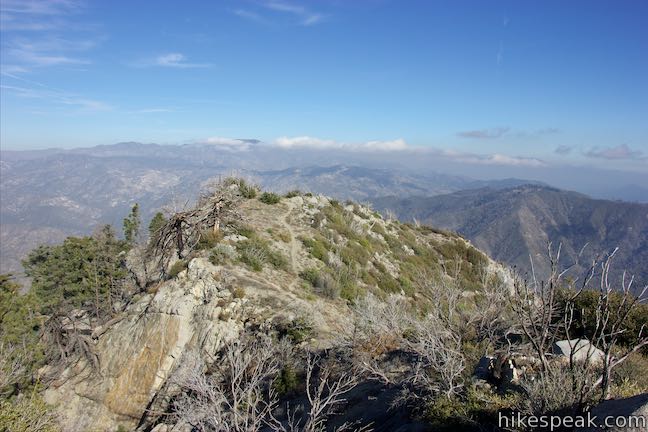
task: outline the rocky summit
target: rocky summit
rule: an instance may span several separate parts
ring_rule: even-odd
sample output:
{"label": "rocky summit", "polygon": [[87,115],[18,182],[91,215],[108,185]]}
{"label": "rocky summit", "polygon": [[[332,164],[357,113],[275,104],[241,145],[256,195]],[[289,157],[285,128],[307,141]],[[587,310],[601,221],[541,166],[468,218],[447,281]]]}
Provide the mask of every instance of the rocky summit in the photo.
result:
{"label": "rocky summit", "polygon": [[[0,420],[12,430],[31,430],[36,421],[46,425],[45,431],[214,431],[427,430],[446,424],[471,430],[496,423],[498,412],[571,412],[589,407],[602,398],[635,396],[646,389],[645,380],[633,372],[646,361],[639,351],[646,343],[639,328],[645,320],[645,308],[628,292],[608,289],[603,303],[594,291],[574,291],[574,281],[563,281],[558,274],[547,282],[527,281],[491,259],[459,234],[385,218],[367,206],[294,191],[282,195],[262,190],[239,179],[227,179],[211,187],[193,207],[155,216],[145,237],[141,233],[137,205],[124,221],[125,240],[117,239],[109,226],[86,238],[68,238],[62,245],[36,248],[24,263],[33,284],[27,294],[8,297],[3,315],[2,390],[10,399],[2,405]],[[599,322],[593,329],[576,325],[575,312],[620,316],[623,332]],[[2,278],[3,296],[18,289],[8,278]],[[579,390],[566,395],[557,390],[568,380]],[[590,384],[605,369],[612,380]]]}
{"label": "rocky summit", "polygon": [[462,270],[453,276],[471,286],[464,293],[471,295],[482,271],[507,279],[509,273],[458,236],[386,220],[370,209],[353,203],[341,204],[322,196],[296,196],[268,205],[258,200],[245,200],[237,208],[241,219],[225,224],[212,247],[193,251],[173,265],[183,267],[173,278],[156,281],[134,296],[131,304],[101,328],[94,328],[92,349],[96,359],[96,369],[84,359],[68,367],[49,384],[44,397],[60,414],[64,430],[74,431],[149,428],[162,419],[177,388],[172,378],[188,352],[216,353],[229,341],[235,340],[247,328],[289,327],[296,322],[308,322],[309,337],[301,343],[319,350],[333,346],[344,332],[352,326],[352,313],[348,302],[361,293],[400,294],[421,305],[433,305],[436,299],[416,285],[420,274],[436,275],[445,266],[462,266]]}

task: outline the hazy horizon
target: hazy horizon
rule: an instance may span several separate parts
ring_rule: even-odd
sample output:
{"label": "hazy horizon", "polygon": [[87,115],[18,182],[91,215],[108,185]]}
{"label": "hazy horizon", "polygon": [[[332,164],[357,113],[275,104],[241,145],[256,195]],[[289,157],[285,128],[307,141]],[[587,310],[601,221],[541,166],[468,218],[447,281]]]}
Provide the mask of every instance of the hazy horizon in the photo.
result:
{"label": "hazy horizon", "polygon": [[648,79],[648,31],[644,25],[648,5],[640,2],[544,2],[537,4],[514,2],[412,2],[374,1],[350,2],[228,1],[217,3],[157,3],[156,8],[124,2],[61,0],[57,2],[2,0],[1,115],[1,148],[16,150],[87,147],[133,141],[166,144],[206,143],[232,149],[241,137],[255,138],[283,149],[322,149],[399,154],[424,149],[462,166],[543,169],[577,166],[639,173],[648,171]]}

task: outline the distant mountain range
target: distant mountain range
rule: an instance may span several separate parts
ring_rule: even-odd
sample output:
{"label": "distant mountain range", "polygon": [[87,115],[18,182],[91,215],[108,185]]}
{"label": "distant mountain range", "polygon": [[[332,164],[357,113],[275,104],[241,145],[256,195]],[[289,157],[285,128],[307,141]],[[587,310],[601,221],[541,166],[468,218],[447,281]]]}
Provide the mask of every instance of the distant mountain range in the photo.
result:
{"label": "distant mountain range", "polygon": [[437,227],[459,232],[496,259],[517,267],[524,273],[530,271],[530,258],[538,272],[545,272],[549,269],[546,260],[548,240],[556,247],[562,243],[562,264],[566,266],[573,263],[580,250],[585,246],[581,260],[582,265],[575,267],[573,274],[580,272],[597,253],[605,254],[619,247],[614,263],[615,275],[619,276],[624,269],[637,277],[638,285],[648,283],[648,205],[615,201],[593,199],[581,194],[539,185],[524,185],[505,189],[483,188],[430,197],[387,197],[373,200],[375,207],[383,211],[390,210],[403,220],[415,220]]}
{"label": "distant mountain range", "polygon": [[591,250],[607,250],[617,245],[622,248],[623,264],[644,275],[647,261],[646,205],[641,205],[590,199],[584,195],[552,189],[542,183],[522,179],[478,180],[463,176],[416,170],[399,162],[394,166],[387,164],[383,154],[380,164],[373,163],[370,155],[306,152],[299,150],[285,151],[260,145],[257,140],[241,139],[236,150],[205,144],[168,145],[129,143],[68,150],[4,151],[0,152],[0,272],[21,272],[20,259],[39,244],[59,241],[67,236],[88,234],[98,225],[110,223],[120,230],[123,218],[135,202],[140,204],[145,225],[156,210],[166,205],[177,209],[190,204],[209,183],[229,175],[241,176],[279,193],[295,189],[364,202],[373,202],[380,209],[392,208],[402,219],[416,219],[437,226],[459,231],[497,259],[527,269],[529,253],[542,253],[546,239],[564,242],[570,254],[589,240]]}
{"label": "distant mountain range", "polygon": [[[272,190],[284,192],[294,189],[334,196],[338,198],[365,201],[375,197],[389,195],[407,196],[444,194],[464,189],[487,186],[497,187],[521,184],[528,181],[516,179],[485,181],[436,173],[412,174],[397,170],[345,165],[320,166],[304,165],[298,153],[290,152],[291,159],[285,160],[276,152],[261,148],[257,151],[233,152],[209,145],[160,146],[155,144],[121,143],[116,145],[68,150],[2,151],[0,161],[0,197],[0,272],[20,272],[20,258],[39,244],[59,241],[69,235],[89,234],[97,225],[110,223],[120,230],[122,219],[136,201],[140,205],[145,223],[161,206],[172,205],[177,209],[192,202],[209,183],[229,175],[241,176]],[[255,145],[254,140],[240,140],[245,145]],[[295,167],[284,167],[287,163],[296,163]]]}

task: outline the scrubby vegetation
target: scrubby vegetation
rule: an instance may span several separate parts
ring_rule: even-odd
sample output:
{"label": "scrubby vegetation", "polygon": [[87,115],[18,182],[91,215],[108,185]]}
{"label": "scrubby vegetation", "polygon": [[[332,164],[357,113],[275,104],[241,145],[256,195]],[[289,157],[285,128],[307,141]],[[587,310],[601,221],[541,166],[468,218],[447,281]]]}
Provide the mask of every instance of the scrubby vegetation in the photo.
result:
{"label": "scrubby vegetation", "polygon": [[169,279],[172,279],[178,276],[178,274],[187,269],[188,263],[186,260],[178,260],[170,267],[167,273]]}
{"label": "scrubby vegetation", "polygon": [[210,250],[209,260],[212,264],[217,265],[222,265],[227,263],[233,260],[236,256],[234,248],[228,245],[219,244]]}
{"label": "scrubby vegetation", "polygon": [[292,190],[288,192],[284,195],[287,198],[291,198],[296,197],[301,195],[301,191],[297,190]]}
{"label": "scrubby vegetation", "polygon": [[52,413],[51,408],[46,405],[38,394],[33,392],[28,395],[23,395],[15,400],[11,401],[5,400],[0,400],[0,430],[10,432],[59,432],[60,430],[57,423],[55,414]]}
{"label": "scrubby vegetation", "polygon": [[208,250],[214,248],[223,238],[223,234],[221,230],[216,231],[212,229],[213,230],[207,230],[201,233],[199,240],[194,248],[197,250]]}
{"label": "scrubby vegetation", "polygon": [[287,265],[287,260],[283,254],[273,249],[268,241],[261,238],[256,234],[254,230],[249,227],[244,227],[240,231],[247,239],[236,243],[236,249],[239,254],[240,261],[247,265],[255,271],[261,271],[264,265],[268,264],[277,269],[285,269]]}
{"label": "scrubby vegetation", "polygon": [[263,192],[259,197],[259,201],[265,204],[272,205],[279,203],[281,199],[281,196],[275,193],[271,192]]}
{"label": "scrubby vegetation", "polygon": [[260,189],[257,185],[248,183],[245,179],[239,178],[229,177],[224,180],[223,183],[226,187],[233,185],[236,185],[242,196],[247,199],[252,199],[256,198]]}
{"label": "scrubby vegetation", "polygon": [[[134,211],[129,215],[123,241],[107,226],[90,237],[68,238],[60,245],[39,247],[25,259],[25,268],[33,283],[25,294],[7,274],[0,279],[0,430],[35,430],[38,418],[44,421],[41,431],[53,431],[54,418],[38,394],[51,378],[70,365],[81,364],[98,371],[94,347],[106,324],[118,322],[134,310],[143,322],[158,288],[177,288],[179,284],[165,280],[176,278],[185,268],[207,269],[199,284],[217,283],[217,290],[202,294],[192,320],[212,320],[225,328],[244,328],[239,337],[227,338],[214,352],[186,352],[170,374],[174,394],[162,395],[172,405],[155,421],[183,421],[200,430],[215,430],[225,422],[232,430],[315,431],[335,428],[345,420],[359,420],[353,427],[364,428],[364,417],[336,420],[336,413],[344,413],[347,403],[364,403],[366,393],[386,398],[385,410],[436,430],[493,429],[499,412],[578,414],[607,396],[625,397],[648,391],[645,327],[648,323],[648,308],[623,281],[617,287],[608,279],[611,256],[582,278],[565,278],[550,248],[548,256],[554,270],[545,280],[525,279],[502,270],[493,272],[494,263],[462,238],[422,226],[384,221],[365,207],[318,197],[298,208],[300,200],[285,201],[281,206],[264,206],[248,199],[257,188],[238,180],[227,180],[213,197],[203,197],[196,208],[150,223],[148,246],[141,243]],[[604,355],[582,361],[553,352],[555,341],[590,340]],[[213,319],[202,308],[215,298],[217,303]],[[238,205],[247,206],[260,214],[241,216]],[[285,306],[300,304],[299,314]],[[143,282],[136,281],[136,272],[144,273]],[[273,285],[262,284],[269,277]]]}

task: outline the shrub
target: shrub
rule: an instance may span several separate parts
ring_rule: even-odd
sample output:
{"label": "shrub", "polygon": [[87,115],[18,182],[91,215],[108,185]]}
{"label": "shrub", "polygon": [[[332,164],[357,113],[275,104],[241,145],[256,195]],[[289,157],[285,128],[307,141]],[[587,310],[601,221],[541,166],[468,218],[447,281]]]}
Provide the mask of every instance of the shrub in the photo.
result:
{"label": "shrub", "polygon": [[261,242],[254,240],[245,240],[237,243],[236,245],[241,261],[247,265],[255,271],[261,271],[267,258],[266,249]]}
{"label": "shrub", "polygon": [[[597,305],[600,294],[598,290],[583,290],[574,301],[575,305],[575,312],[574,321],[576,331],[583,334],[590,339],[594,336],[595,328]],[[626,318],[625,323],[627,330],[622,333],[619,337],[619,345],[624,346],[631,346],[634,341],[634,337],[638,334],[643,326],[648,327],[648,304],[638,304],[630,312]],[[623,301],[623,296],[617,292],[612,292],[609,297],[609,302],[613,311],[618,311],[620,303]],[[562,290],[559,293],[559,303],[561,307],[565,306],[566,300],[572,296],[573,292]],[[619,319],[618,313],[615,312],[610,318],[613,321]],[[643,354],[648,354],[648,350],[644,349]]]}
{"label": "shrub", "polygon": [[330,274],[326,273],[321,273],[319,278],[314,286],[315,292],[325,297],[332,299],[338,298],[340,295],[340,287],[338,283]]}
{"label": "shrub", "polygon": [[386,234],[386,230],[385,232],[384,228],[381,223],[374,223],[372,227],[372,231],[383,236],[383,238]]}
{"label": "shrub", "polygon": [[385,272],[375,276],[377,280],[378,287],[382,290],[388,293],[397,293],[401,291],[401,286],[397,280],[388,273]]}
{"label": "shrub", "polygon": [[233,298],[238,299],[244,298],[245,296],[245,291],[243,287],[238,286],[233,289],[232,294]]}
{"label": "shrub", "polygon": [[334,205],[333,201],[331,205],[323,208],[322,212],[328,221],[328,227],[342,236],[349,239],[356,239],[358,236],[351,227],[351,222],[353,219],[352,213],[348,212],[339,206]]}
{"label": "shrub", "polygon": [[322,225],[322,223],[325,219],[325,215],[321,212],[319,212],[314,215],[313,220],[311,226],[316,229],[319,229]]}
{"label": "shrub", "polygon": [[290,365],[285,365],[280,371],[273,383],[273,386],[279,396],[281,397],[294,392],[298,388],[299,384],[299,380],[296,372],[294,367]]}
{"label": "shrub", "polygon": [[[534,379],[523,376],[522,385],[526,397],[522,408],[528,413],[538,415],[558,412],[576,407],[581,403],[579,391],[571,390],[582,388],[587,383],[594,382],[597,372],[583,365],[578,365],[573,372],[568,367],[558,364],[553,364],[545,372]],[[584,400],[585,404],[594,402],[591,400]]]}
{"label": "shrub", "polygon": [[252,239],[256,237],[257,236],[256,232],[254,228],[248,225],[240,225],[242,226],[237,226],[236,229],[237,234],[249,238],[247,239]]}
{"label": "shrub", "polygon": [[411,280],[406,277],[400,276],[402,277],[399,277],[398,281],[403,292],[407,295],[411,296],[413,295],[415,291],[412,283]]}
{"label": "shrub", "polygon": [[280,252],[268,249],[267,254],[267,260],[274,268],[279,269],[286,269],[288,266],[288,261],[286,257]]}
{"label": "shrub", "polygon": [[303,244],[309,251],[313,257],[322,261],[328,264],[328,250],[330,249],[330,245],[322,236],[317,238],[307,239],[302,239]]}
{"label": "shrub", "polygon": [[309,268],[300,273],[300,277],[301,277],[312,285],[315,292],[328,298],[338,298],[340,295],[340,284],[329,273],[323,272],[313,268]]}
{"label": "shrub", "polygon": [[256,198],[258,192],[258,188],[257,186],[252,184],[247,184],[243,179],[239,184],[239,189],[241,194],[244,198],[251,199]]}
{"label": "shrub", "polygon": [[292,240],[292,235],[287,231],[280,231],[277,235],[278,239],[285,243],[290,243]]}
{"label": "shrub", "polygon": [[319,274],[320,274],[319,270],[318,270],[314,268],[308,268],[299,273],[300,277],[311,284],[313,286],[315,286],[319,278]]}
{"label": "shrub", "polygon": [[234,253],[233,249],[229,246],[225,245],[218,245],[213,248],[210,254],[209,259],[210,262],[215,265],[221,265],[226,263],[230,260],[234,258]]}
{"label": "shrub", "polygon": [[14,401],[0,400],[0,431],[23,432],[30,432],[34,431],[43,432],[57,432],[61,430],[57,427],[56,417],[38,394],[34,392],[32,395],[23,395]]}
{"label": "shrub", "polygon": [[288,262],[285,256],[279,252],[271,249],[266,241],[255,237],[250,239],[238,242],[236,246],[240,256],[240,260],[249,266],[255,271],[261,271],[264,264],[268,263],[278,269],[286,269]]}
{"label": "shrub", "polygon": [[345,284],[341,284],[339,296],[344,299],[351,303],[355,302],[356,299],[360,296],[362,292],[354,281]]}
{"label": "shrub", "polygon": [[169,279],[172,279],[178,276],[178,274],[188,268],[188,264],[187,261],[183,260],[178,260],[171,266],[167,273]]}
{"label": "shrub", "polygon": [[205,250],[210,249],[214,247],[223,239],[223,235],[221,230],[215,231],[211,229],[202,231],[198,242],[195,247],[196,250]]}
{"label": "shrub", "polygon": [[613,383],[611,391],[614,397],[621,398],[633,396],[639,394],[648,392],[648,376],[645,372],[648,368],[648,357],[638,352],[630,355],[626,361],[613,370]]}
{"label": "shrub", "polygon": [[340,252],[340,257],[343,262],[348,265],[352,265],[357,264],[364,266],[368,263],[370,256],[367,248],[363,246],[356,242],[349,242]]}
{"label": "shrub", "polygon": [[[0,398],[6,395],[23,390],[31,386],[33,382],[32,378],[36,371],[42,364],[44,354],[39,335],[41,327],[41,320],[37,312],[40,306],[37,297],[32,293],[20,295],[20,285],[14,282],[11,275],[0,275]],[[14,365],[21,365],[17,370]]]}
{"label": "shrub", "polygon": [[281,198],[278,194],[270,192],[265,192],[260,195],[259,200],[263,203],[270,205],[272,205],[276,204],[280,202]]}
{"label": "shrub", "polygon": [[294,190],[287,192],[285,195],[286,198],[291,198],[296,197],[301,195],[301,191],[297,190]]}
{"label": "shrub", "polygon": [[453,398],[439,397],[428,404],[425,416],[432,424],[435,430],[446,431],[498,430],[498,412],[510,412],[516,408],[519,403],[519,395],[509,393],[505,395],[500,395],[490,390],[484,389],[470,388],[462,398]]}
{"label": "shrub", "polygon": [[286,325],[279,328],[279,337],[288,337],[292,343],[299,344],[311,338],[313,330],[313,326],[305,317],[299,317],[294,320],[290,322]]}
{"label": "shrub", "polygon": [[227,177],[223,182],[225,186],[230,186],[234,184],[238,186],[239,191],[244,198],[251,199],[256,198],[259,188],[258,186],[253,184],[248,184],[243,178]]}

